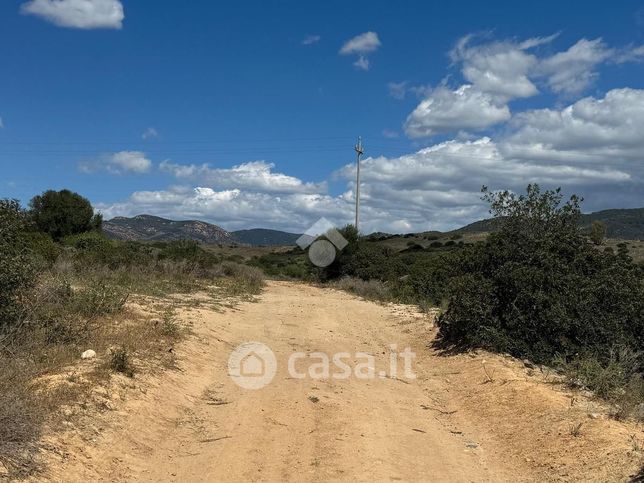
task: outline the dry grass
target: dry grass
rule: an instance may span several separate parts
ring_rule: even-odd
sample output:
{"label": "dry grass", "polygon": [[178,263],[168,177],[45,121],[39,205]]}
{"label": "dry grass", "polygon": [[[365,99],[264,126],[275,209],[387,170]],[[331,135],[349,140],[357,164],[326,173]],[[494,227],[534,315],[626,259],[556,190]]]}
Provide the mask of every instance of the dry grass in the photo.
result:
{"label": "dry grass", "polygon": [[[11,478],[27,477],[40,471],[37,454],[44,427],[59,429],[63,412],[79,405],[97,385],[106,385],[115,372],[134,378],[138,374],[174,367],[175,363],[171,348],[187,331],[176,318],[174,302],[168,303],[170,294],[196,291],[218,285],[238,299],[255,296],[260,292],[264,282],[260,271],[249,267],[226,264],[205,270],[180,262],[164,262],[153,266],[111,270],[105,267],[85,267],[82,272],[62,259],[50,271],[42,275],[36,287],[21,295],[23,314],[11,330],[0,334],[0,363],[4,367],[0,374],[0,462],[9,469]],[[98,354],[94,360],[81,361],[79,356],[90,348]],[[157,305],[156,311],[151,306],[151,302]],[[145,299],[143,308],[139,303]]]}
{"label": "dry grass", "polygon": [[355,294],[368,300],[385,302],[393,300],[393,295],[389,286],[384,282],[377,280],[372,280],[366,281],[358,278],[350,277],[345,277],[331,284],[331,286],[337,289],[346,291]]}

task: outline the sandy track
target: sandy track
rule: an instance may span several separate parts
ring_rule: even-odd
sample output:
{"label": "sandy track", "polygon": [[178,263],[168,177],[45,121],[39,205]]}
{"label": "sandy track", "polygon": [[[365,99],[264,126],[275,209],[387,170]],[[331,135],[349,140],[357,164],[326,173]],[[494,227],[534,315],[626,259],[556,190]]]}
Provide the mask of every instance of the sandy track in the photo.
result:
{"label": "sandy track", "polygon": [[[148,481],[526,481],[595,479],[619,481],[635,469],[637,455],[627,455],[630,434],[638,429],[603,419],[585,422],[590,428],[584,441],[565,433],[568,422],[588,416],[582,409],[571,411],[567,396],[534,381],[511,361],[498,357],[485,363],[495,366],[495,381],[486,385],[478,356],[441,357],[427,348],[432,332],[429,321],[402,307],[388,307],[366,302],[341,292],[290,283],[271,282],[258,303],[243,303],[237,310],[219,313],[199,308],[182,314],[183,320],[192,320],[195,335],[178,349],[180,371],[170,372],[147,382],[145,393],[127,399],[105,422],[96,441],[89,445],[68,437],[65,460],[54,463],[46,478],[59,480]],[[389,367],[389,345],[412,348],[418,356],[414,362],[415,380],[381,379],[316,380],[291,378],[287,370],[287,357],[294,352],[366,352],[375,355],[377,368]],[[271,347],[278,360],[278,372],[272,383],[260,390],[240,389],[226,374],[229,352],[240,343],[257,340]]]}

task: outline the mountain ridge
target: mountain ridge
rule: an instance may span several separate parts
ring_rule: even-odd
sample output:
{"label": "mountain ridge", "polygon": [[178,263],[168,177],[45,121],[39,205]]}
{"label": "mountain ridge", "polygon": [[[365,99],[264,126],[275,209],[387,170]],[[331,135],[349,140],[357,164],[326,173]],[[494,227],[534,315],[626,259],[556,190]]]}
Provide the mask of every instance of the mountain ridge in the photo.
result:
{"label": "mountain ridge", "polygon": [[[607,229],[607,236],[610,238],[615,238],[639,240],[644,240],[644,208],[625,208],[621,209],[608,209],[581,215],[580,226],[585,231],[590,230],[593,221],[599,221],[605,224]],[[478,233],[495,231],[498,227],[498,220],[494,219],[479,220],[453,231],[456,233]]]}
{"label": "mountain ridge", "polygon": [[171,241],[187,239],[208,243],[247,245],[265,245],[269,246],[288,245],[294,245],[296,239],[301,235],[281,231],[261,228],[233,231],[227,231],[217,225],[198,220],[183,220],[177,221],[151,215],[142,214],[132,217],[116,217],[103,222],[103,232],[111,239],[127,241]]}
{"label": "mountain ridge", "polygon": [[[259,228],[229,231],[213,224],[198,220],[189,220],[175,221],[156,216],[143,214],[132,217],[116,217],[104,222],[103,231],[110,238],[119,240],[170,241],[184,239],[189,239],[205,243],[260,246],[277,246],[294,245],[300,235],[278,230]],[[600,221],[607,226],[607,237],[638,240],[644,240],[644,208],[610,209],[581,215],[580,225],[583,230],[588,231],[593,221]],[[498,227],[498,219],[483,219],[446,233],[481,233],[495,231]]]}

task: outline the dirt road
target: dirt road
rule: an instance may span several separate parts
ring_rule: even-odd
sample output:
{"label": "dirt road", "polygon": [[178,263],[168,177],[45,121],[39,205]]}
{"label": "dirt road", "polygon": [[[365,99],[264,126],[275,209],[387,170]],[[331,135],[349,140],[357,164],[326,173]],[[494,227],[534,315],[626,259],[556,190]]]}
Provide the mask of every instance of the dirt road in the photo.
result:
{"label": "dirt road", "polygon": [[[64,441],[65,456],[53,465],[46,478],[69,481],[323,481],[464,481],[623,480],[637,466],[637,455],[629,453],[629,437],[641,437],[641,430],[603,417],[589,419],[590,402],[570,404],[569,394],[552,389],[509,358],[485,355],[441,357],[427,346],[432,336],[431,320],[404,307],[385,306],[363,301],[342,292],[289,283],[271,282],[258,303],[244,303],[236,309],[219,313],[206,308],[183,309],[182,320],[192,322],[194,336],[177,348],[179,370],[133,383],[125,400],[112,401],[115,409],[103,417],[89,440],[71,432]],[[227,374],[230,351],[247,340],[265,343],[276,354],[277,372],[271,383],[258,390],[241,389]],[[342,351],[352,355],[345,360],[353,369],[361,360],[358,351],[374,355],[377,377],[315,380],[308,376],[298,378],[317,360],[310,356],[318,351],[330,356]],[[390,346],[395,343],[399,351],[408,346],[416,355],[412,366],[416,379],[403,378],[401,358],[398,377],[378,377],[379,369],[390,371]],[[295,377],[288,371],[288,359],[293,352],[302,352]],[[571,436],[568,427],[577,420],[583,420],[582,437]],[[331,372],[338,372],[331,359]]]}

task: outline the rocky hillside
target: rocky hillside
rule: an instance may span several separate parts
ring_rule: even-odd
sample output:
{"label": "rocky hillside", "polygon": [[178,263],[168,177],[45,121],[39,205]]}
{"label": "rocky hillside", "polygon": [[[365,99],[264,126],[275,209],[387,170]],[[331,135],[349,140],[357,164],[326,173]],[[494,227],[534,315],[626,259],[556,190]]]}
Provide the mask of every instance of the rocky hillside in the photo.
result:
{"label": "rocky hillside", "polygon": [[151,215],[139,215],[132,218],[122,217],[117,217],[103,223],[103,231],[109,237],[117,240],[168,241],[184,239],[195,240],[204,243],[212,243],[235,244],[256,246],[260,245],[271,246],[294,245],[296,240],[300,235],[276,230],[262,229],[252,229],[229,232],[216,225],[197,220],[175,221]]}
{"label": "rocky hillside", "polygon": [[174,221],[150,215],[139,215],[132,218],[117,217],[103,223],[103,232],[112,239],[125,240],[168,241],[184,239],[189,239],[207,243],[236,243],[231,233],[215,225],[196,220]]}

